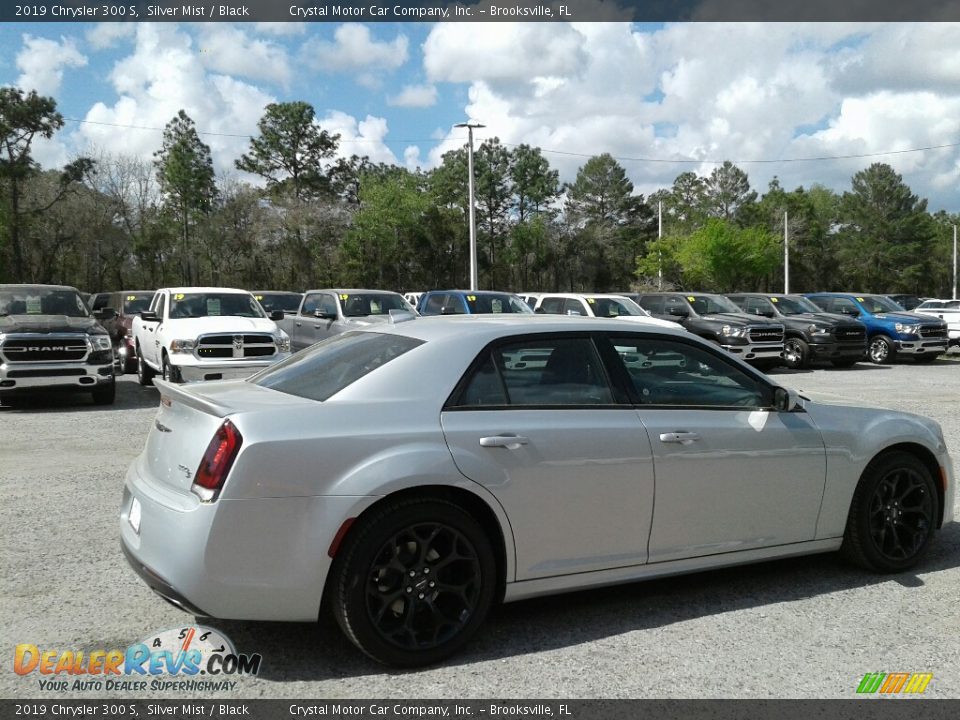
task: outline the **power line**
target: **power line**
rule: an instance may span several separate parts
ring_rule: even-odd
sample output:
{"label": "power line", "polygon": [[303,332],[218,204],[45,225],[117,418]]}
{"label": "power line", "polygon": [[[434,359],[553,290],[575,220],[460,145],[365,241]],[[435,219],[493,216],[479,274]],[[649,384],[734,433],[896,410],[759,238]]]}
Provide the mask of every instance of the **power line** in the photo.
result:
{"label": "power line", "polygon": [[[663,164],[708,164],[721,165],[727,162],[739,165],[752,164],[770,164],[830,161],[850,159],[863,159],[960,147],[960,142],[930,146],[877,152],[774,159],[729,159],[723,160],[692,158],[661,158],[612,156],[615,160],[623,162],[639,162]],[[70,122],[128,129],[133,129],[163,132],[163,128],[70,118],[63,119]],[[594,157],[594,155],[539,147],[540,153],[586,158]],[[252,138],[250,134],[225,133],[209,131],[197,131],[198,135],[239,138]],[[435,138],[391,141],[391,143],[412,143],[437,142]],[[355,139],[340,141],[352,144],[374,144],[381,141]],[[519,143],[502,143],[506,147],[519,147]]]}

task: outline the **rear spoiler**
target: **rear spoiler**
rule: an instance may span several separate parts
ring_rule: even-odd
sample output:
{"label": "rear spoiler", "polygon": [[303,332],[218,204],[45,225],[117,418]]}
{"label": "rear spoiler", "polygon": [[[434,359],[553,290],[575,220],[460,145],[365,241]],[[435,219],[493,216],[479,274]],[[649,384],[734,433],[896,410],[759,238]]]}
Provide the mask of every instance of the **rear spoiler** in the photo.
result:
{"label": "rear spoiler", "polygon": [[160,399],[161,405],[168,405],[173,400],[210,415],[218,417],[226,417],[235,409],[226,405],[219,404],[208,399],[197,395],[190,391],[188,386],[173,383],[158,378],[153,381],[160,392]]}

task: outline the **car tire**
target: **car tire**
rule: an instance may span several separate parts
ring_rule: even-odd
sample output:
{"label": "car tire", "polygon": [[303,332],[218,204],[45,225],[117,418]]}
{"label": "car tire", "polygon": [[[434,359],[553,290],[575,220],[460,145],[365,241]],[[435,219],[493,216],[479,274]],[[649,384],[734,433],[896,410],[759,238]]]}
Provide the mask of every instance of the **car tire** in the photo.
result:
{"label": "car tire", "polygon": [[477,522],[459,506],[440,499],[413,499],[389,503],[357,521],[338,552],[328,580],[329,606],[342,631],[359,649],[380,663],[401,667],[416,667],[434,664],[457,652],[467,643],[482,623],[493,602],[496,584],[496,565],[490,540]]}
{"label": "car tire", "polygon": [[887,573],[904,571],[914,566],[924,554],[935,531],[939,514],[939,499],[932,475],[927,467],[915,456],[906,452],[894,451],[878,456],[869,464],[861,477],[852,500],[841,551],[847,559],[867,569]]}
{"label": "car tire", "polygon": [[884,364],[893,362],[896,351],[890,339],[882,335],[878,335],[869,340],[868,351],[868,356],[873,364]]}
{"label": "car tire", "polygon": [[162,380],[173,383],[177,383],[181,382],[181,376],[178,368],[170,363],[167,355],[164,353],[161,366],[162,370]]}
{"label": "car tire", "polygon": [[785,340],[784,345],[783,359],[785,366],[791,369],[801,369],[809,366],[810,350],[809,346],[802,338],[790,337]]}
{"label": "car tire", "polygon": [[91,393],[94,405],[111,405],[114,403],[116,394],[116,382],[114,381],[107,384],[97,386]]}
{"label": "car tire", "polygon": [[854,366],[859,360],[853,359],[842,359],[840,360],[833,360],[832,365],[837,368],[849,368]]}
{"label": "car tire", "polygon": [[149,386],[153,384],[153,379],[156,373],[144,360],[138,345],[137,350],[138,361],[137,370],[138,381],[141,386]]}

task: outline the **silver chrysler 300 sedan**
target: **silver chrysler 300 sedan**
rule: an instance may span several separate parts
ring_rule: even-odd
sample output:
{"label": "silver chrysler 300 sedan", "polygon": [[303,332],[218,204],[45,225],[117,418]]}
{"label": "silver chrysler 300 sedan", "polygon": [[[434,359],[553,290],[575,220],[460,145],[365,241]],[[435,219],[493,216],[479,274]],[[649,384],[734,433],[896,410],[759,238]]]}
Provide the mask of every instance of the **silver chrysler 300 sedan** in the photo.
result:
{"label": "silver chrysler 300 sedan", "polygon": [[817,404],[788,391],[728,353],[682,331],[585,318],[468,316],[427,318],[389,323],[332,337],[245,380],[178,386],[158,381],[162,401],[145,449],[128,471],[121,511],[122,545],[132,566],[158,594],[196,615],[263,621],[312,621],[328,609],[351,640],[375,660],[406,667],[436,662],[459,649],[480,626],[492,603],[787,556],[839,550],[859,564],[883,573],[901,571],[917,563],[938,527],[951,520],[955,492],[951,460],[937,422],[901,412]]}

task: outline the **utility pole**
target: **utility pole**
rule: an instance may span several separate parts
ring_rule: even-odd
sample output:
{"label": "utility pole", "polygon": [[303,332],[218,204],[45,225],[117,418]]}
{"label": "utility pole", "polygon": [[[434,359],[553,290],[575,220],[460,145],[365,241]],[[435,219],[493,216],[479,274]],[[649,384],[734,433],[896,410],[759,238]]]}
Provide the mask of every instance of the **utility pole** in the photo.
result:
{"label": "utility pole", "polygon": [[473,129],[486,127],[478,123],[469,122],[457,124],[453,127],[468,129],[468,183],[469,205],[469,233],[470,255],[470,290],[478,290],[477,246],[475,219],[473,152]]}
{"label": "utility pole", "polygon": [[788,215],[787,211],[784,211],[784,294],[790,294],[789,281],[789,244],[788,221]]}
{"label": "utility pole", "polygon": [[952,299],[957,300],[957,226],[953,225],[953,272],[952,295]]}
{"label": "utility pole", "polygon": [[[658,242],[658,290],[663,290],[662,262],[662,250]],[[662,239],[663,232],[662,209],[662,201],[658,201],[658,241]]]}

